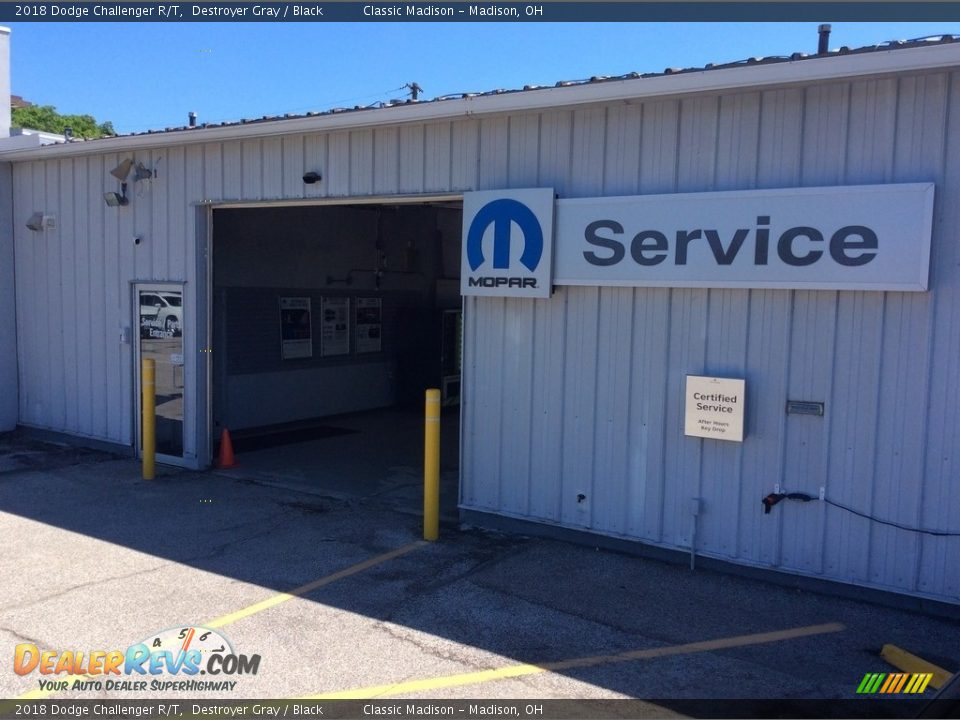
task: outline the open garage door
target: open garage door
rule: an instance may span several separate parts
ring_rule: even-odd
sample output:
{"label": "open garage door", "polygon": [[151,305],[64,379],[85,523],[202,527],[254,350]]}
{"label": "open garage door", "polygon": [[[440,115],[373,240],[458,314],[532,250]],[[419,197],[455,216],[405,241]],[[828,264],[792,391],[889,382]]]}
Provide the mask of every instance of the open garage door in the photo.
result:
{"label": "open garage door", "polygon": [[443,499],[455,508],[459,455],[459,403],[462,321],[459,281],[462,214],[460,200],[430,202],[337,204],[216,208],[213,212],[213,380],[212,445],[216,451],[223,428],[230,430],[239,469],[244,475],[362,496],[420,492],[424,389],[437,386],[445,393],[441,470],[452,486]]}

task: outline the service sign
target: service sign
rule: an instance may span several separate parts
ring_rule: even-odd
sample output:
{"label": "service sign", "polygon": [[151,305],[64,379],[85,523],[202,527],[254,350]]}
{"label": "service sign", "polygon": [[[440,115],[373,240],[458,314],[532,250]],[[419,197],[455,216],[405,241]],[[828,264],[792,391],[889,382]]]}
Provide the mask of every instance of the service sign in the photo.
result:
{"label": "service sign", "polygon": [[686,376],[686,387],[684,435],[739,442],[743,441],[744,431],[745,380],[699,376]]}
{"label": "service sign", "polygon": [[567,285],[925,291],[928,284],[934,189],[933,183],[912,184],[803,188],[561,200],[557,202],[554,283]]}
{"label": "service sign", "polygon": [[530,189],[474,192],[465,194],[463,204],[463,245],[461,275],[461,295],[468,295],[549,298],[552,291],[552,272],[554,193],[552,189]]}

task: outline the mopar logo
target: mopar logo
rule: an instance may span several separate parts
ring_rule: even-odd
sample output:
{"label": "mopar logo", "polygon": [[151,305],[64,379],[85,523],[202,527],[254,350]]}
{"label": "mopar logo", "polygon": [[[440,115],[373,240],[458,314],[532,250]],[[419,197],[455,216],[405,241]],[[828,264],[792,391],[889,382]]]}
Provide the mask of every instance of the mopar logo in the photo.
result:
{"label": "mopar logo", "polygon": [[528,287],[533,288],[537,288],[537,282],[535,278],[505,277],[496,277],[483,276],[467,278],[469,287],[485,287],[490,288],[497,287],[524,288]]}
{"label": "mopar logo", "polygon": [[510,264],[511,230],[514,223],[520,228],[524,239],[524,246],[520,261],[530,272],[535,271],[542,257],[544,243],[543,232],[535,214],[525,205],[513,199],[501,198],[488,203],[477,212],[469,228],[467,239],[467,257],[471,270],[476,271],[485,261],[482,246],[482,238],[492,224],[494,229],[492,267],[496,269],[508,269]]}
{"label": "mopar logo", "polygon": [[553,247],[553,230],[555,195],[551,188],[517,189],[477,191],[464,194],[460,294],[474,296],[548,298],[552,293]]}

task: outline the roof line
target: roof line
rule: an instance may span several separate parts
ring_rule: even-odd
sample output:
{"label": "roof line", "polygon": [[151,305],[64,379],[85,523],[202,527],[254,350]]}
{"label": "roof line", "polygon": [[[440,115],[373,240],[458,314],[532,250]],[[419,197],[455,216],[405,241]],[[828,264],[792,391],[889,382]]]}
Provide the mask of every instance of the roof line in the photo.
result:
{"label": "roof line", "polygon": [[648,77],[608,80],[568,86],[540,88],[368,109],[336,112],[176,131],[131,135],[0,152],[0,161],[16,161],[120,152],[271,136],[309,133],[413,123],[621,101],[818,81],[916,71],[960,65],[960,43],[952,43],[815,57],[778,62],[685,71]]}

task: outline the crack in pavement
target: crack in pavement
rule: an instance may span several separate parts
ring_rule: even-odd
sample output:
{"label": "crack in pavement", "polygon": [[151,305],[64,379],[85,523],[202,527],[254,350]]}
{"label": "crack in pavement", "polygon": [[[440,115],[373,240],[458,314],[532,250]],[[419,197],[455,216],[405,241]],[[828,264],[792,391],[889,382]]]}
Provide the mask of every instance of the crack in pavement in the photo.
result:
{"label": "crack in pavement", "polygon": [[[461,558],[444,558],[441,569],[430,574],[435,579],[428,582],[411,585],[411,592],[396,605],[391,612],[373,625],[374,629],[384,632],[392,638],[414,646],[423,653],[435,658],[459,663],[475,670],[485,670],[485,666],[456,655],[456,651],[462,644],[448,638],[445,640],[456,645],[448,651],[433,647],[415,637],[402,634],[397,625],[409,626],[404,623],[395,623],[395,618],[412,603],[421,599],[426,594],[462,581],[470,582],[469,578],[476,573],[523,552],[525,548],[511,539],[505,539],[496,545],[483,547],[479,549],[484,556],[453,576],[444,577],[444,573],[462,562]],[[507,547],[506,552],[499,552],[503,547]],[[477,588],[482,586],[473,583]]]}
{"label": "crack in pavement", "polygon": [[47,645],[43,644],[40,640],[26,636],[12,629],[5,626],[0,626],[0,632],[4,632],[19,640],[39,646],[47,647]]}
{"label": "crack in pavement", "polygon": [[151,568],[138,570],[131,573],[92,580],[65,588],[49,595],[41,596],[23,604],[4,607],[0,607],[3,612],[8,612],[20,610],[32,607],[47,601],[58,598],[75,591],[118,580],[124,580],[155,571],[165,566],[166,562]]}
{"label": "crack in pavement", "polygon": [[[0,607],[0,611],[11,612],[26,609],[63,596],[73,592],[120,580],[124,580],[153,573],[168,567],[172,564],[187,564],[193,561],[213,558],[223,554],[230,546],[242,544],[248,541],[256,539],[272,532],[282,525],[282,514],[278,513],[273,517],[278,520],[267,528],[242,538],[234,539],[214,547],[213,551],[206,554],[177,559],[169,558],[157,565],[125,574],[99,578],[68,587],[51,594],[32,599],[28,602],[17,605]],[[263,522],[258,520],[247,524],[255,522],[259,527]]]}
{"label": "crack in pavement", "polygon": [[[456,656],[455,652],[464,645],[455,641],[445,638],[449,642],[456,644],[449,652],[430,646],[416,638],[402,634],[394,624],[380,621],[374,625],[374,629],[384,632],[393,639],[413,646],[425,654],[435,658],[455,662],[477,671],[489,669],[487,667],[478,663],[465,658]],[[404,681],[394,681],[394,685]]]}

